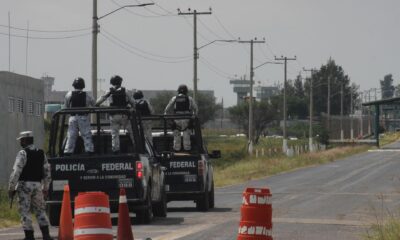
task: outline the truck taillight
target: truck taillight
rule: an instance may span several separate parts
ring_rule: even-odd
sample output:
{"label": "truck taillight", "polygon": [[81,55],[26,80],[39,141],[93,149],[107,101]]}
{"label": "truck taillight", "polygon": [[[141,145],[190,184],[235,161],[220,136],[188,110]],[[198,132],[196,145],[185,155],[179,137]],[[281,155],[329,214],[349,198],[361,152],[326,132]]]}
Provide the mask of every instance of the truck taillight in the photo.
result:
{"label": "truck taillight", "polygon": [[136,164],[136,176],[138,179],[142,179],[143,177],[143,163],[141,161],[137,161]]}
{"label": "truck taillight", "polygon": [[205,170],[205,161],[203,160],[198,160],[198,175],[201,176],[204,174]]}

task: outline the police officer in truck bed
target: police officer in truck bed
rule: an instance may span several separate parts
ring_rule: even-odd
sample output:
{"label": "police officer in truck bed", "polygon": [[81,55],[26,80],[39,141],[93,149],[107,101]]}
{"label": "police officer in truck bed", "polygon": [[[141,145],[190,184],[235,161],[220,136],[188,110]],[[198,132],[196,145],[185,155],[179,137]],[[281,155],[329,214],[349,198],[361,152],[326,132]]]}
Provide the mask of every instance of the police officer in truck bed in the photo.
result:
{"label": "police officer in truck bed", "polygon": [[[135,107],[135,103],[131,96],[127,94],[125,88],[121,86],[123,80],[119,75],[115,75],[110,78],[110,83],[112,86],[109,91],[108,91],[96,101],[96,106],[102,105],[101,104],[110,97],[110,107],[125,108],[129,105],[133,110]],[[112,142],[112,150],[114,154],[118,154],[120,152],[120,148],[119,129],[126,129],[133,143],[134,143],[134,140],[130,122],[127,115],[122,114],[110,114],[109,119],[110,119],[110,123]]]}
{"label": "police officer in truck bed", "polygon": [[[183,84],[179,86],[177,91],[179,95],[172,97],[165,109],[163,114],[167,114],[173,106],[174,114],[190,114],[197,115],[198,108],[195,102],[191,97],[187,95],[188,93],[188,89],[186,85]],[[185,151],[191,151],[190,131],[189,127],[190,119],[181,119],[179,120],[175,120],[174,139],[174,143],[173,147],[175,151],[181,151],[181,130],[183,133],[183,147]]]}
{"label": "police officer in truck bed", "polygon": [[[75,148],[76,141],[80,132],[83,139],[86,153],[93,154],[94,150],[90,126],[90,120],[88,114],[74,114],[69,117],[69,125],[68,129],[66,146],[64,150],[64,154],[69,155],[73,153]],[[75,91],[70,91],[66,94],[65,99],[64,108],[73,108],[94,106],[94,101],[93,97],[89,95],[86,91],[82,91],[85,87],[85,83],[83,78],[78,77],[73,81],[72,86],[74,87]]]}

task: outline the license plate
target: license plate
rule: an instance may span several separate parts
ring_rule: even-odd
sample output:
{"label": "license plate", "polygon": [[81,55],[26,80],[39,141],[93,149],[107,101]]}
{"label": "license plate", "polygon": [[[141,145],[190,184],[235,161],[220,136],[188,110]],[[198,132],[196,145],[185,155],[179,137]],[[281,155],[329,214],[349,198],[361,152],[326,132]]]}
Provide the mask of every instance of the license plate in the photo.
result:
{"label": "license plate", "polygon": [[119,188],[133,188],[134,180],[133,178],[129,178],[125,179],[119,179]]}
{"label": "license plate", "polygon": [[197,182],[197,175],[185,175],[184,178],[184,182]]}

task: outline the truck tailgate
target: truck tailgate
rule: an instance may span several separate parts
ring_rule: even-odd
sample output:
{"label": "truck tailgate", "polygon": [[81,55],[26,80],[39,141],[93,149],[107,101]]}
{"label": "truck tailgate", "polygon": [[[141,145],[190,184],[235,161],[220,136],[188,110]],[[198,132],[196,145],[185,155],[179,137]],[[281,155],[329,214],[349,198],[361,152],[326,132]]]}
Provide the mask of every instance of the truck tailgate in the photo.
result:
{"label": "truck tailgate", "polygon": [[69,184],[72,195],[76,195],[77,192],[90,191],[103,191],[110,195],[110,199],[118,198],[118,192],[120,187],[123,187],[127,189],[127,198],[133,198],[137,197],[136,190],[140,190],[139,184],[142,184],[135,179],[135,159],[134,155],[127,155],[125,156],[93,156],[83,157],[81,156],[65,158],[51,158],[49,161],[51,166],[52,182],[51,190],[58,196],[57,192],[62,192],[65,184]]}
{"label": "truck tailgate", "polygon": [[194,191],[199,191],[201,188],[201,176],[198,175],[198,161],[200,157],[197,155],[184,154],[176,153],[172,157],[167,159],[163,159],[162,165],[167,168],[165,174],[167,189],[171,192]]}

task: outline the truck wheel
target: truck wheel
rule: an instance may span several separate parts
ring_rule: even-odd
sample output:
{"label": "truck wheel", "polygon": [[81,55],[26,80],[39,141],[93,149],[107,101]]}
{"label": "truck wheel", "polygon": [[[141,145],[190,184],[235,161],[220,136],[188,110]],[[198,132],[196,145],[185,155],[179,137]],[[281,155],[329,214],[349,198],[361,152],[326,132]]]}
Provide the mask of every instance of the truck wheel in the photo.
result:
{"label": "truck wheel", "polygon": [[214,183],[212,183],[211,189],[209,195],[209,208],[213,208],[215,207],[215,203],[214,188]]}
{"label": "truck wheel", "polygon": [[48,205],[47,210],[47,212],[50,224],[53,226],[59,226],[60,215],[61,211],[61,205]]}
{"label": "truck wheel", "polygon": [[207,188],[206,190],[200,197],[196,202],[196,208],[200,211],[208,211],[209,209],[209,192]]}
{"label": "truck wheel", "polygon": [[153,212],[154,216],[159,217],[166,217],[167,215],[167,202],[165,190],[162,191],[161,201],[159,202],[154,203],[153,208]]}
{"label": "truck wheel", "polygon": [[138,220],[139,223],[144,224],[149,224],[151,221],[153,217],[153,213],[151,201],[151,190],[152,189],[148,188],[147,195],[145,202],[145,208],[146,209],[140,210],[136,213]]}

